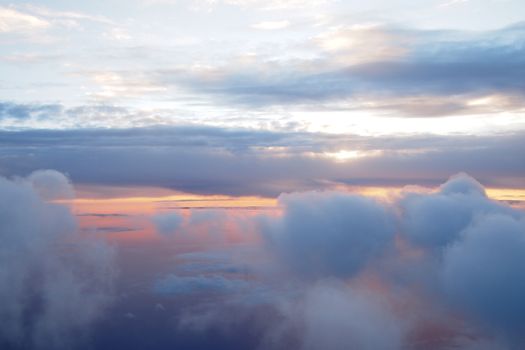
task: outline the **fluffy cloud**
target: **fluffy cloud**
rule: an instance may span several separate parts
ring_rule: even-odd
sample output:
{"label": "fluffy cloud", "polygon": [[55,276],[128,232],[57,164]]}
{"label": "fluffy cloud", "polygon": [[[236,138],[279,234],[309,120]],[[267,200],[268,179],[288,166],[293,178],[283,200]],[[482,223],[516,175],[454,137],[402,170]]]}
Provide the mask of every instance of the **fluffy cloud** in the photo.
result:
{"label": "fluffy cloud", "polygon": [[[361,272],[371,274],[377,271],[384,284],[380,289],[393,287],[416,299],[424,295],[428,302],[426,317],[431,314],[430,310],[448,305],[452,305],[456,311],[462,313],[471,328],[457,329],[445,336],[449,344],[461,342],[460,332],[473,332],[481,343],[493,344],[488,335],[500,335],[501,330],[507,335],[493,343],[502,346],[508,342],[522,344],[523,338],[519,335],[525,328],[525,305],[522,298],[525,288],[522,277],[525,273],[525,213],[488,198],[482,185],[466,174],[457,174],[433,192],[406,192],[386,203],[381,204],[369,198],[338,193],[310,193],[282,196],[283,213],[281,217],[270,219],[264,225],[263,235],[268,240],[270,249],[291,272],[300,276],[315,276],[319,281],[329,277],[359,285],[367,290],[371,288],[357,278]],[[391,348],[384,345],[378,345],[372,340],[383,341],[382,337],[359,340],[351,336],[352,318],[345,319],[339,323],[330,311],[324,320],[330,325],[308,348],[317,348],[322,344],[331,344],[328,348],[341,349],[350,347],[365,348]],[[322,322],[324,313],[315,306],[317,298],[302,305],[304,313],[311,308],[316,316],[312,322]],[[328,291],[327,308],[346,308],[344,300],[334,301],[342,295]],[[385,320],[385,315],[376,317],[373,308],[366,307],[363,313],[376,320]],[[407,308],[407,318],[420,319],[418,312]],[[366,304],[353,295],[347,306]],[[384,344],[403,344],[399,337],[398,342],[388,341]],[[375,269],[365,269],[372,262],[376,262]],[[366,338],[367,330],[355,331]],[[476,346],[467,341],[463,347]],[[395,248],[391,241],[397,236]],[[419,293],[414,294],[415,285]]]}
{"label": "fluffy cloud", "polygon": [[110,303],[114,271],[112,263],[113,251],[102,242],[85,239],[76,234],[76,221],[67,207],[44,201],[71,195],[71,186],[66,177],[54,171],[33,172],[27,179],[10,180],[0,177],[0,302],[0,343],[23,348],[70,348],[89,334],[90,327],[101,315],[106,306]]}
{"label": "fluffy cloud", "polygon": [[525,327],[525,259],[525,217],[518,219],[508,215],[492,214],[478,218],[463,232],[459,241],[447,247],[444,253],[443,265],[443,278],[445,289],[456,306],[467,310],[491,325],[497,326],[516,331],[523,331]]}
{"label": "fluffy cloud", "polygon": [[393,240],[395,227],[393,215],[380,203],[369,198],[335,193],[311,193],[284,195],[280,197],[280,201],[284,208],[283,217],[267,222],[265,235],[271,247],[294,269],[307,276],[353,276],[369,261],[379,256]]}
{"label": "fluffy cloud", "polygon": [[514,210],[487,198],[483,186],[474,179],[464,174],[458,174],[441,186],[438,192],[429,194],[407,193],[400,201],[402,232],[411,242],[430,248],[442,248],[452,243],[459,238],[461,232],[468,227],[475,218],[490,213],[500,213],[514,216]]}
{"label": "fluffy cloud", "polygon": [[[263,247],[255,244],[244,259],[232,260],[232,252],[239,253],[239,245],[229,251],[214,249],[178,255],[174,272],[154,284],[153,291],[159,296],[175,302],[191,298],[191,304],[181,306],[176,313],[177,335],[187,339],[199,339],[217,336],[223,344],[251,349],[389,349],[522,349],[525,306],[521,297],[525,291],[521,276],[525,273],[525,213],[490,199],[480,183],[466,174],[457,174],[433,191],[408,188],[400,194],[383,201],[341,192],[312,192],[288,194],[280,196],[281,212],[250,219],[259,223],[260,233],[267,244]],[[196,225],[221,220],[216,214],[185,220]],[[237,269],[242,265],[249,269]]]}
{"label": "fluffy cloud", "polygon": [[68,178],[60,172],[53,170],[40,170],[34,172],[28,176],[27,180],[30,182],[34,189],[43,200],[47,201],[63,199],[72,199],[74,196],[74,189]]}

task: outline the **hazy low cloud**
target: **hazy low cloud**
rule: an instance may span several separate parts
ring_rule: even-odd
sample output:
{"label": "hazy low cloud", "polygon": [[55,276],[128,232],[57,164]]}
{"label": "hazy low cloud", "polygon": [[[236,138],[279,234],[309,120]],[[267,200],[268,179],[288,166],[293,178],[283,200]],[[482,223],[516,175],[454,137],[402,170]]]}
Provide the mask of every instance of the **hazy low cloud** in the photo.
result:
{"label": "hazy low cloud", "polygon": [[162,235],[166,236],[170,236],[174,234],[180,227],[184,219],[180,214],[176,213],[168,213],[156,215],[153,219],[153,221],[156,226],[157,231]]}
{"label": "hazy low cloud", "polygon": [[113,250],[103,242],[83,238],[76,233],[76,221],[71,212],[64,206],[50,203],[45,200],[72,196],[71,185],[66,177],[58,172],[46,170],[34,172],[29,177],[11,180],[0,178],[0,292],[0,344],[10,347],[48,349],[71,348],[88,338],[92,324],[99,319],[111,301],[114,271],[113,262]]}
{"label": "hazy low cloud", "polygon": [[201,295],[209,296],[210,294],[239,293],[251,286],[247,281],[239,280],[227,279],[220,275],[198,276],[180,276],[172,274],[156,282],[154,289],[155,292],[162,295],[181,295],[196,296]]}
{"label": "hazy low cloud", "polygon": [[378,349],[386,349],[395,350],[404,348],[403,344],[405,333],[403,322],[390,311],[388,304],[376,296],[356,291],[341,286],[327,285],[317,285],[308,292],[299,309],[301,313],[295,317],[304,318],[305,327],[301,349],[307,350],[324,349],[336,350],[353,349],[373,350]]}
{"label": "hazy low cloud", "polygon": [[454,304],[471,312],[475,317],[479,317],[490,326],[502,327],[506,330],[521,333],[525,327],[525,301],[522,296],[525,292],[525,282],[523,278],[525,271],[525,216],[522,212],[520,217],[516,218],[510,215],[498,214],[483,215],[474,220],[468,228],[462,232],[462,238],[445,249],[443,261],[444,265],[443,276],[446,291]]}

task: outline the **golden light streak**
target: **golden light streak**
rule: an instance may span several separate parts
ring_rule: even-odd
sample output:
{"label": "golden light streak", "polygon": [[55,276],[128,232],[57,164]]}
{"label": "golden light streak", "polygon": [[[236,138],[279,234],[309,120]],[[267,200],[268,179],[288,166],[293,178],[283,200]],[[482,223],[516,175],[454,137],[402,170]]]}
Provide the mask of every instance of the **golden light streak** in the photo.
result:
{"label": "golden light streak", "polygon": [[[177,211],[183,215],[189,215],[189,210],[204,209],[228,209],[228,215],[239,215],[247,217],[257,215],[264,209],[266,215],[280,215],[281,211],[277,198],[267,198],[252,196],[245,196],[239,197],[219,195],[210,196],[181,193],[170,191],[154,191],[152,196],[144,195],[144,192],[138,191],[142,195],[126,197],[124,192],[118,192],[119,197],[111,198],[79,198],[60,202],[69,206],[78,218],[80,228],[89,234],[102,234],[112,239],[125,240],[145,240],[158,239],[151,217],[157,214]],[[405,192],[433,193],[439,188],[413,187],[349,186],[341,186],[333,189],[345,192],[374,197],[388,201],[393,201]],[[492,199],[504,202],[516,208],[525,209],[525,189],[493,188],[486,188],[487,195]],[[121,232],[103,231],[108,228],[125,228],[128,227],[133,229]]]}

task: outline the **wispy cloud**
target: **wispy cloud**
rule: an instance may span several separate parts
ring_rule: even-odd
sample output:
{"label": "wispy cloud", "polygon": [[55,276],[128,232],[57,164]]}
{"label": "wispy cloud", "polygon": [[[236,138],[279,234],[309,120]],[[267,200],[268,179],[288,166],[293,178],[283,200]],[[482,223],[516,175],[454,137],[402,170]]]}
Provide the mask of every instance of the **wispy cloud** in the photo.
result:
{"label": "wispy cloud", "polygon": [[290,22],[286,20],[281,20],[283,21],[269,21],[259,22],[252,25],[251,27],[255,29],[264,30],[276,30],[285,28],[289,26]]}
{"label": "wispy cloud", "polygon": [[51,24],[46,20],[30,14],[21,12],[13,8],[5,7],[0,7],[0,33],[18,33],[27,34],[36,31],[48,28]]}

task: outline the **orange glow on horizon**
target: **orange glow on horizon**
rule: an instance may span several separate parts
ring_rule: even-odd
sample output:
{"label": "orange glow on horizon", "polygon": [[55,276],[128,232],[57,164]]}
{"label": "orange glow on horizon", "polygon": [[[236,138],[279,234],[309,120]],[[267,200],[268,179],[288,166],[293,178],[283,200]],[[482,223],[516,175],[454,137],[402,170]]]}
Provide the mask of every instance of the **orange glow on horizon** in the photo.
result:
{"label": "orange glow on horizon", "polygon": [[[117,197],[108,197],[94,196],[80,197],[70,200],[56,201],[70,207],[73,212],[78,218],[80,229],[89,234],[96,234],[103,235],[109,239],[126,240],[152,240],[161,238],[156,232],[152,217],[158,214],[177,212],[184,217],[189,217],[189,210],[208,209],[221,209],[228,210],[229,219],[238,216],[248,216],[257,215],[260,210],[273,209],[278,209],[278,202],[276,198],[266,198],[251,196],[236,197],[221,195],[213,195],[209,196],[183,193],[172,191],[162,190],[152,191],[152,195],[148,196],[145,190],[132,191],[128,197],[124,191],[112,192],[112,188],[108,188],[108,194],[117,194]],[[226,220],[223,224],[223,229],[229,231],[226,236],[234,241],[240,239],[233,224]],[[200,224],[194,227],[195,238],[204,237],[202,232],[206,232],[206,225]],[[87,194],[81,192],[82,196]]]}
{"label": "orange glow on horizon", "polygon": [[[258,215],[262,210],[270,215],[279,215],[280,210],[278,198],[267,198],[252,196],[239,197],[220,195],[197,195],[164,190],[164,191],[148,197],[143,190],[139,197],[133,192],[128,198],[121,190],[118,197],[100,198],[81,197],[76,199],[58,202],[68,205],[74,213],[78,217],[80,228],[86,232],[104,235],[113,239],[159,239],[159,235],[155,232],[155,227],[151,219],[154,215],[176,211],[185,216],[189,216],[189,210],[208,209],[228,210],[229,217]],[[436,189],[415,187],[346,186],[343,190],[347,192],[389,200],[398,196],[404,191],[408,190],[416,192],[431,192]],[[525,208],[525,189],[486,188],[486,192],[490,198],[508,203],[517,208]],[[223,228],[234,230],[232,225],[226,224]],[[233,230],[230,237],[235,237]]]}

